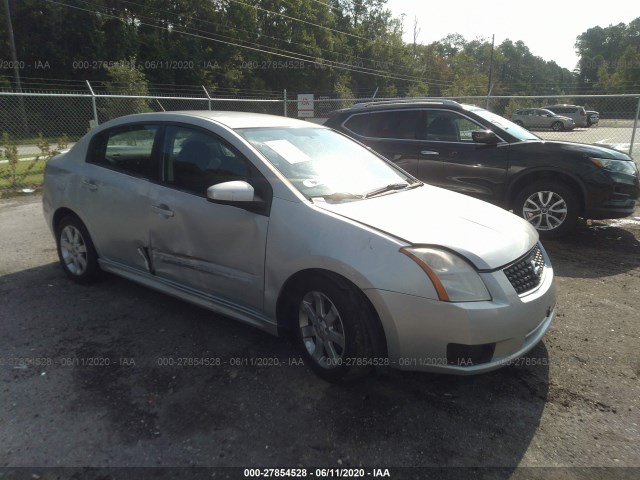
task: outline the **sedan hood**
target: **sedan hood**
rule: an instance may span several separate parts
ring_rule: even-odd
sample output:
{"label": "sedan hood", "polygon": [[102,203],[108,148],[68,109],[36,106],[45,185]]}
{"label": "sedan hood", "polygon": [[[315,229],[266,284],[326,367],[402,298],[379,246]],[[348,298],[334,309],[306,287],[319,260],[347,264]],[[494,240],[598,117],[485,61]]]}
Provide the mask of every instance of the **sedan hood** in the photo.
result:
{"label": "sedan hood", "polygon": [[479,269],[487,270],[499,268],[515,260],[533,248],[538,239],[537,231],[526,221],[494,205],[459,194],[435,187],[425,185],[412,189],[388,194],[364,200],[330,203],[320,200],[315,201],[316,206],[389,234],[410,244],[442,246],[457,252],[465,257]]}

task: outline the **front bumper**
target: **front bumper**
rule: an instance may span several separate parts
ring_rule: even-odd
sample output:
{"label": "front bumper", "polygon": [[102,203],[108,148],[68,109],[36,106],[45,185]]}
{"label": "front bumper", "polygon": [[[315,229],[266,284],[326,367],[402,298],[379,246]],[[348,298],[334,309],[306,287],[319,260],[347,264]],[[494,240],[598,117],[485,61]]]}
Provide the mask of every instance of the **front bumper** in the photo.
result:
{"label": "front bumper", "polygon": [[635,211],[636,207],[638,203],[635,199],[631,198],[627,195],[614,195],[614,198],[596,207],[591,208],[585,212],[585,218],[594,219],[606,219],[623,218],[632,215]]}
{"label": "front bumper", "polygon": [[[543,279],[536,289],[521,296],[517,294],[502,270],[480,274],[493,297],[491,301],[477,302],[446,302],[393,292],[371,289],[365,291],[380,316],[385,331],[390,366],[405,370],[428,371],[464,375],[486,372],[502,367],[525,354],[539,342],[552,323],[555,315],[556,291],[552,267],[545,253],[546,266]],[[469,352],[468,358],[463,357],[465,352]]]}

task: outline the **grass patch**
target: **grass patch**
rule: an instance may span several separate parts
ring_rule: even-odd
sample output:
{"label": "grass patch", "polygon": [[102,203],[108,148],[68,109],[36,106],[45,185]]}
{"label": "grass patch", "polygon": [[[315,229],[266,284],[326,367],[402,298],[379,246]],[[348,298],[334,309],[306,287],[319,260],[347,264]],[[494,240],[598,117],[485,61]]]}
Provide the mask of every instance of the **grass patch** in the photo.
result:
{"label": "grass patch", "polygon": [[[36,188],[41,186],[43,181],[43,175],[46,164],[44,157],[37,160],[22,161],[17,164],[15,168],[15,178],[11,166],[7,163],[0,164],[0,190],[18,190],[22,188]],[[20,179],[14,185],[12,180],[14,178]]]}
{"label": "grass patch", "polygon": [[25,189],[36,189],[42,186],[45,166],[49,159],[67,147],[69,141],[65,134],[59,138],[55,148],[45,137],[39,136],[37,146],[40,151],[39,155],[27,154],[18,154],[18,148],[15,142],[5,131],[0,139],[0,159],[7,161],[0,164],[0,196],[6,196],[18,193]]}

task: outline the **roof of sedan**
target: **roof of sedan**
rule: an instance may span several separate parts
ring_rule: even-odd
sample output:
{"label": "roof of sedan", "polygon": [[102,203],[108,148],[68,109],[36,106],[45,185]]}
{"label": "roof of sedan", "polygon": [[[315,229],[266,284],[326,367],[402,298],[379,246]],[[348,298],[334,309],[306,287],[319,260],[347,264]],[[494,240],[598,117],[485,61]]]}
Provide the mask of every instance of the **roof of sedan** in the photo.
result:
{"label": "roof of sedan", "polygon": [[234,111],[221,111],[195,110],[193,111],[186,111],[166,112],[167,114],[174,113],[172,114],[195,116],[210,119],[225,125],[231,129],[242,128],[267,127],[299,127],[320,126],[309,122],[287,117],[266,114]]}

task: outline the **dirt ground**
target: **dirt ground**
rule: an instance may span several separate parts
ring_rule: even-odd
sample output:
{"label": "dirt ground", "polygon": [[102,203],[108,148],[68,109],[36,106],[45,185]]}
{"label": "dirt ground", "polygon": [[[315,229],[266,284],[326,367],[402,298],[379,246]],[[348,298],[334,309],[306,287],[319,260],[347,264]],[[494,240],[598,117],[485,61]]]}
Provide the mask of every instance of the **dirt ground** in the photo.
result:
{"label": "dirt ground", "polygon": [[[0,200],[0,478],[142,478],[142,472],[87,470],[79,467],[267,467],[308,469],[307,476],[339,476],[321,469],[366,469],[365,476],[375,475],[373,468],[390,469],[391,478],[541,478],[640,478],[640,210],[626,220],[587,222],[568,238],[544,242],[556,272],[559,294],[556,320],[541,344],[515,365],[481,376],[461,377],[393,371],[346,387],[323,382],[299,363],[300,355],[287,342],[119,278],[110,277],[96,286],[78,286],[67,280],[57,262],[54,242],[43,219],[39,197]],[[217,478],[245,478],[244,470],[213,470]],[[171,478],[194,478],[193,471],[174,469]],[[209,359],[208,366],[188,364],[183,358]],[[257,366],[251,359],[269,359],[270,366]]]}

